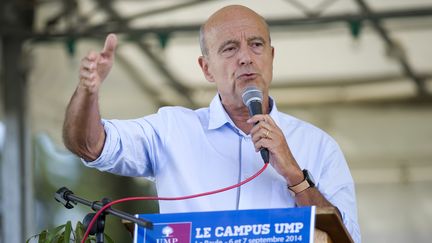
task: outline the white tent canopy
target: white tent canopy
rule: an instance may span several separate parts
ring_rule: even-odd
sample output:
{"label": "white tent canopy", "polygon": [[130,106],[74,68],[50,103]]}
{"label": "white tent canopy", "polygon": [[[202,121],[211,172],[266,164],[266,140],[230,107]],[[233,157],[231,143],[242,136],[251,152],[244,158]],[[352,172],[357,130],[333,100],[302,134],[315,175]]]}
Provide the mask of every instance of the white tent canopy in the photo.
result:
{"label": "white tent canopy", "polygon": [[[61,1],[50,1],[40,6],[36,27],[41,33],[50,33],[41,37],[56,35],[70,37],[76,34],[78,43],[91,37],[102,41],[106,33],[115,32],[120,35],[120,45],[117,52],[119,56],[118,65],[128,66],[129,79],[141,84],[144,88],[143,95],[150,95],[161,104],[183,104],[196,107],[205,105],[214,94],[214,87],[205,81],[196,61],[200,53],[198,42],[198,28],[209,15],[219,8],[228,4],[242,4],[250,7],[266,18],[269,22],[272,34],[272,43],[275,48],[273,94],[281,105],[287,105],[334,102],[414,98],[421,92],[430,92],[431,63],[432,49],[426,48],[432,39],[432,7],[430,1],[421,0],[409,1],[367,1],[368,12],[357,1],[314,0],[304,1],[287,0],[257,1],[87,1],[76,1],[76,7],[67,6]],[[62,18],[56,19],[56,13],[63,13]],[[384,34],[379,34],[378,28],[384,29]],[[374,25],[374,18],[378,23]]]}

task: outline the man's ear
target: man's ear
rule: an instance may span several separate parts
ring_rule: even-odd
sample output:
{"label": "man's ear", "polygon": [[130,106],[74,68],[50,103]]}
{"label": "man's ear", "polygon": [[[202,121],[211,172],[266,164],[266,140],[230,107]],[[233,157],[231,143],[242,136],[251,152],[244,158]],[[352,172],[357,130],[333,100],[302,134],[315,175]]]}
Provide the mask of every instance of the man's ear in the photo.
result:
{"label": "man's ear", "polygon": [[208,61],[207,61],[206,57],[202,56],[201,55],[198,59],[198,62],[206,79],[210,82],[214,82],[213,76],[212,75],[209,71]]}

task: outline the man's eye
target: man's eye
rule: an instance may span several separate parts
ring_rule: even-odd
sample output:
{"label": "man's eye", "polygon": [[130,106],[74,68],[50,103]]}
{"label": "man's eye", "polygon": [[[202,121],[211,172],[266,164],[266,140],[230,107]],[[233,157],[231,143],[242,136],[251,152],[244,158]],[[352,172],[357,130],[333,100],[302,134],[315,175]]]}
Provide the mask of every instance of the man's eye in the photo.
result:
{"label": "man's eye", "polygon": [[252,46],[255,47],[259,47],[263,46],[263,43],[259,42],[256,42],[252,43]]}
{"label": "man's eye", "polygon": [[233,47],[228,47],[224,49],[223,52],[230,52],[235,50],[237,48]]}

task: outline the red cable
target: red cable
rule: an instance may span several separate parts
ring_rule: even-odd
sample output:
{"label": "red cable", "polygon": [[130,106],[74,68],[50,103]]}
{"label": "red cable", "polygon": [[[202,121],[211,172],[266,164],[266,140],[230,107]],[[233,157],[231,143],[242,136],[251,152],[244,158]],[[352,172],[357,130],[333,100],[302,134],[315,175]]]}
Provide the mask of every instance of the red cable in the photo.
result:
{"label": "red cable", "polygon": [[111,206],[119,203],[124,202],[138,200],[183,200],[188,199],[205,196],[222,192],[236,188],[245,184],[256,178],[258,176],[268,167],[268,163],[264,163],[264,165],[257,173],[252,176],[237,184],[220,189],[212,191],[186,196],[178,197],[129,197],[116,200],[110,202],[105,205],[99,210],[95,214],[89,224],[81,242],[81,243],[85,243],[85,242],[88,237],[90,230],[102,212]]}

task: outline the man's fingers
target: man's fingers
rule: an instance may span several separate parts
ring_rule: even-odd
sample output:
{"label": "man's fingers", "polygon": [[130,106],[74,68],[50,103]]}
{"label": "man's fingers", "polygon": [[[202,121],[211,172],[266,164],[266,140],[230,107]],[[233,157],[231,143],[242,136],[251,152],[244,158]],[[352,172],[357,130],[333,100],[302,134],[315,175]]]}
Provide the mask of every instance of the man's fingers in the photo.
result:
{"label": "man's fingers", "polygon": [[259,141],[263,139],[266,139],[271,140],[274,136],[273,131],[266,129],[260,129],[260,130],[254,133],[252,137],[252,139],[253,143],[257,143]]}
{"label": "man's fingers", "polygon": [[254,144],[255,150],[257,152],[264,148],[271,150],[270,149],[271,145],[271,141],[267,139],[262,139],[260,140]]}
{"label": "man's fingers", "polygon": [[258,114],[253,116],[247,120],[247,123],[251,123],[254,124],[258,122],[264,122],[268,123],[272,125],[276,125],[275,124],[273,120],[270,115],[266,114]]}
{"label": "man's fingers", "polygon": [[101,54],[105,56],[109,56],[113,55],[114,52],[117,45],[117,38],[115,34],[109,34],[106,39],[105,42],[104,47]]}
{"label": "man's fingers", "polygon": [[90,61],[96,61],[98,58],[99,53],[98,55],[98,53],[94,51],[90,51],[86,57],[83,59],[86,59]]}
{"label": "man's fingers", "polygon": [[90,70],[94,70],[96,67],[96,62],[94,61],[92,61],[86,58],[84,58],[81,62],[81,67],[84,69]]}
{"label": "man's fingers", "polygon": [[255,115],[251,117],[247,120],[247,123],[251,123],[254,124],[260,121],[263,121],[264,119],[264,115],[262,114],[257,114],[259,115]]}
{"label": "man's fingers", "polygon": [[80,80],[83,79],[91,80],[93,79],[95,75],[93,74],[95,73],[90,71],[83,69],[81,71],[80,69],[79,77],[80,75]]}

